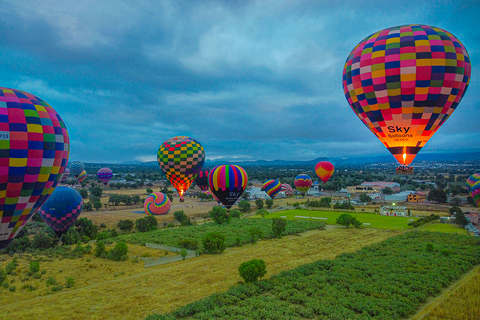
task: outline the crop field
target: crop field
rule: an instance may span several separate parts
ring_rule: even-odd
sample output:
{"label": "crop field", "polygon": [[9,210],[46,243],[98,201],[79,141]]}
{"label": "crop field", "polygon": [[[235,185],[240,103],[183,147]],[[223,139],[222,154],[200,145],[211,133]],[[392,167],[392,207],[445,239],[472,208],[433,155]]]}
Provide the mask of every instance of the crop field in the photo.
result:
{"label": "crop field", "polygon": [[[366,213],[349,213],[356,217],[361,223],[367,223],[366,227],[381,229],[396,229],[400,230],[413,229],[413,227],[408,226],[408,221],[417,218],[407,217],[383,216],[378,214]],[[327,224],[335,224],[338,217],[345,212],[337,211],[320,211],[312,210],[297,209],[293,210],[289,210],[276,212],[265,217],[275,218],[284,217],[289,220],[310,220],[311,216],[314,221],[321,221]],[[295,216],[303,217],[302,219]],[[321,219],[313,219],[314,218],[323,218]]]}
{"label": "crop field", "polygon": [[[224,292],[241,280],[237,267],[243,262],[254,258],[266,260],[268,277],[320,259],[332,259],[342,253],[355,251],[367,245],[380,242],[400,233],[396,231],[364,229],[329,228],[325,230],[316,230],[280,239],[263,240],[253,245],[248,244],[241,247],[227,248],[223,254],[203,255],[195,258],[144,269],[142,262],[134,263],[130,260],[119,262],[97,258],[90,253],[79,259],[53,259],[39,256],[35,257],[17,254],[19,267],[16,276],[7,276],[11,286],[16,286],[16,292],[11,292],[5,288],[0,288],[0,319],[142,319],[153,313],[166,313],[210,295],[217,292]],[[22,280],[26,275],[28,264],[31,259],[40,259],[40,270],[46,270],[41,279]],[[60,285],[65,285],[65,277],[74,277],[75,285],[53,293],[51,287],[45,284],[49,277],[55,278]],[[134,249],[137,256],[155,254],[149,250],[144,252],[138,247],[129,244],[129,255],[133,255]],[[2,256],[2,268],[11,261],[12,256]],[[30,284],[37,289],[31,291],[21,287]],[[160,251],[158,255],[163,255],[165,251]]]}
{"label": "crop field", "polygon": [[431,223],[420,227],[420,230],[425,231],[439,232],[452,233],[464,234],[468,234],[468,233],[465,229],[453,224],[446,224],[437,222],[435,223]]}

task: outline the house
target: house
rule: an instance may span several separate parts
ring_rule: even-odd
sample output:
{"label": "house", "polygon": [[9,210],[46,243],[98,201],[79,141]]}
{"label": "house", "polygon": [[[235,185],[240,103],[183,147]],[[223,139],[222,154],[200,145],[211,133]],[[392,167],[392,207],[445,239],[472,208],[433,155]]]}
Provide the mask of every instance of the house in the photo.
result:
{"label": "house", "polygon": [[371,192],[379,192],[384,189],[388,187],[389,188],[394,192],[392,193],[396,193],[400,192],[400,184],[395,182],[389,182],[380,181],[376,182],[365,182],[355,188],[357,190],[366,192],[370,193]]}
{"label": "house", "polygon": [[398,206],[381,206],[380,209],[380,213],[381,215],[392,216],[402,216],[407,217],[408,215],[408,211],[406,207]]}
{"label": "house", "polygon": [[408,195],[407,200],[409,202],[414,202],[419,203],[417,202],[422,202],[426,201],[426,194],[422,192],[416,192]]}
{"label": "house", "polygon": [[403,202],[407,201],[409,195],[415,193],[415,191],[403,191],[395,194],[387,195],[386,194],[384,198],[386,202]]}

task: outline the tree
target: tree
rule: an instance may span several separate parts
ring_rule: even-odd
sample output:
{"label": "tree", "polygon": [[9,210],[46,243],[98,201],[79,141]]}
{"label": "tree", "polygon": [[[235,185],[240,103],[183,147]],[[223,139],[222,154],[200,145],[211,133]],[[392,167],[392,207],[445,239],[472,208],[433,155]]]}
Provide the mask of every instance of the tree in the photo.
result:
{"label": "tree", "polygon": [[153,192],[154,191],[150,188],[146,188],[146,193],[148,194],[152,194]]}
{"label": "tree", "polygon": [[148,232],[148,231],[157,229],[158,222],[154,216],[150,215],[149,216],[142,218],[136,220],[135,224],[135,228],[140,232]]}
{"label": "tree", "polygon": [[382,194],[390,195],[393,194],[393,190],[389,187],[386,187],[382,189]]}
{"label": "tree", "polygon": [[101,197],[103,193],[103,189],[99,186],[93,186],[89,188],[91,195],[98,197]]}
{"label": "tree", "polygon": [[112,260],[119,261],[123,261],[127,260],[128,256],[128,248],[125,242],[121,242],[117,243],[114,248],[109,251],[107,257]]}
{"label": "tree", "polygon": [[478,207],[477,206],[473,198],[474,197],[468,196],[467,199],[467,203],[474,207]]}
{"label": "tree", "polygon": [[238,205],[239,209],[244,213],[248,212],[249,210],[250,212],[251,207],[250,202],[246,200],[241,200]]}
{"label": "tree", "polygon": [[460,210],[455,213],[455,223],[462,227],[466,227],[465,226],[470,223],[469,222],[462,211]]}
{"label": "tree", "polygon": [[82,197],[82,199],[87,199],[88,197],[88,190],[84,189],[80,189],[79,192]]}
{"label": "tree", "polygon": [[32,240],[31,245],[33,248],[41,249],[42,250],[47,249],[54,246],[57,242],[49,233],[41,232],[35,235]]}
{"label": "tree", "polygon": [[90,202],[85,202],[83,208],[86,211],[93,211],[93,206],[92,202],[88,201]]}
{"label": "tree", "polygon": [[227,216],[227,214],[226,210],[219,206],[214,206],[210,212],[209,213],[210,218],[215,221],[215,223],[219,224],[228,223],[230,220],[230,216]]}
{"label": "tree", "polygon": [[117,206],[121,201],[122,200],[120,196],[116,194],[111,194],[109,197],[108,203],[112,203],[113,205]]}
{"label": "tree", "polygon": [[252,227],[248,230],[251,240],[252,243],[256,243],[259,238],[263,237],[263,233],[261,229],[257,227]]}
{"label": "tree", "polygon": [[461,203],[461,199],[458,197],[453,197],[451,201],[452,206],[458,207],[458,205],[459,207]]}
{"label": "tree", "polygon": [[77,243],[80,242],[80,235],[76,229],[74,228],[70,228],[68,231],[61,236],[62,243],[66,245],[72,245]]}
{"label": "tree", "polygon": [[218,232],[211,232],[206,234],[202,241],[205,252],[210,253],[221,253],[225,250],[226,246],[225,241],[225,236],[222,234]]}
{"label": "tree", "polygon": [[336,219],[336,223],[343,226],[346,226],[347,228],[351,225],[355,226],[357,228],[361,226],[361,224],[356,218],[349,214],[345,213],[341,215]]}
{"label": "tree", "polygon": [[427,196],[427,200],[430,201],[434,201],[438,203],[443,203],[447,202],[447,197],[446,193],[443,189],[437,188],[431,190],[430,191]]}
{"label": "tree", "polygon": [[266,266],[265,261],[257,259],[253,259],[253,260],[248,261],[241,264],[238,269],[239,271],[240,276],[243,278],[246,283],[254,282],[258,281],[259,278],[261,278],[266,275]]}
{"label": "tree", "polygon": [[98,241],[97,240],[95,249],[94,254],[97,257],[105,257],[107,253],[104,242],[102,241]]}
{"label": "tree", "polygon": [[274,201],[273,203],[273,199],[267,199],[265,202],[266,205],[268,209],[271,209],[273,205]]}
{"label": "tree", "polygon": [[372,198],[366,193],[361,193],[359,197],[360,201],[364,203],[367,203],[372,201]]}
{"label": "tree", "polygon": [[286,227],[286,220],[279,218],[275,218],[273,219],[272,220],[272,228],[273,234],[279,238],[281,238],[282,233],[285,231]]}
{"label": "tree", "polygon": [[94,207],[97,211],[102,208],[102,203],[99,201],[95,201],[93,204]]}
{"label": "tree", "polygon": [[255,202],[255,204],[257,208],[257,210],[263,209],[264,205],[264,201],[261,199],[257,199]]}
{"label": "tree", "polygon": [[188,250],[186,248],[182,248],[180,252],[180,256],[181,255],[183,260],[185,260],[186,257],[188,253]]}
{"label": "tree", "polygon": [[250,192],[246,191],[244,191],[241,196],[242,199],[244,200],[248,200],[250,196]]}
{"label": "tree", "polygon": [[117,226],[120,230],[125,231],[130,231],[132,230],[134,226],[134,222],[132,220],[126,219],[124,220],[119,220],[117,224]]}
{"label": "tree", "polygon": [[92,220],[91,220],[87,218],[80,218],[75,222],[74,226],[75,228],[78,232],[80,236],[80,237],[85,236],[89,238],[90,239],[96,239],[96,236],[98,231],[98,227],[93,224]]}
{"label": "tree", "polygon": [[230,211],[230,217],[233,218],[241,218],[241,214],[239,210],[233,209],[231,210]]}
{"label": "tree", "polygon": [[320,199],[320,203],[319,206],[323,208],[330,208],[331,206],[331,199],[332,201],[331,197],[324,197]]}
{"label": "tree", "polygon": [[183,210],[181,210],[173,213],[174,218],[178,221],[183,225],[191,225],[190,218],[187,216],[185,214]]}

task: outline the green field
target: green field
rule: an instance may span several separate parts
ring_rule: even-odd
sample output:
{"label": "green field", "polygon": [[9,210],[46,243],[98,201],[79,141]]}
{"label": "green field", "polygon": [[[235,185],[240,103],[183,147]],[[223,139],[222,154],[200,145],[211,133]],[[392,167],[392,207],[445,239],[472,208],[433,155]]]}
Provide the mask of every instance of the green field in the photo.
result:
{"label": "green field", "polygon": [[[356,213],[352,212],[351,215],[356,217],[360,222],[365,223],[363,226],[380,229],[413,229],[413,227],[408,226],[408,222],[411,218],[416,220],[418,218],[408,217],[384,216],[378,214],[366,213]],[[336,219],[345,212],[335,211],[319,211],[300,209],[293,210],[281,211],[272,213],[265,217],[274,218],[286,217],[287,220],[309,220],[311,215],[312,220],[321,221],[327,224],[333,225],[336,224]],[[300,218],[297,216],[304,217],[309,217],[307,218]],[[313,219],[315,218],[324,218],[322,219]]]}
{"label": "green field", "polygon": [[438,232],[453,233],[464,234],[468,234],[468,233],[465,229],[458,226],[457,225],[440,223],[433,223],[425,225],[424,227],[420,227],[422,231],[429,231]]}

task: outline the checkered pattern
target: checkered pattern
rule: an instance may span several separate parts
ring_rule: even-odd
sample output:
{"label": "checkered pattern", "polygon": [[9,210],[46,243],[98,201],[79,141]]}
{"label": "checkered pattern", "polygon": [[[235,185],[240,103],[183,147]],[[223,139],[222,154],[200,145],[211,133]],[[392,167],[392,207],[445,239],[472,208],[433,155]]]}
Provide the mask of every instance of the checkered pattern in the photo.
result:
{"label": "checkered pattern", "polygon": [[284,192],[286,196],[290,196],[293,195],[293,189],[289,184],[283,183],[285,184],[281,184],[281,191],[283,191]]}
{"label": "checkered pattern", "polygon": [[333,164],[327,161],[322,161],[318,163],[317,163],[315,167],[315,171],[318,177],[325,183],[327,182],[334,172],[334,168]]}
{"label": "checkered pattern", "polygon": [[56,189],[52,195],[42,206],[38,212],[47,225],[51,227],[55,233],[59,236],[67,231],[76,220],[81,213],[83,208],[83,200],[79,192],[69,187],[61,186]]}
{"label": "checkered pattern", "polygon": [[178,192],[180,196],[188,189],[202,168],[205,161],[205,153],[203,147],[199,142],[192,138],[184,136],[178,136],[166,140],[159,148],[157,155],[157,160],[161,168],[165,173],[167,178]]}
{"label": "checkered pattern", "polygon": [[98,170],[97,175],[97,176],[105,186],[107,185],[110,180],[113,176],[113,173],[111,169],[109,168],[102,168]]}
{"label": "checkered pattern", "polygon": [[[347,59],[343,72],[343,86],[345,95],[351,107],[362,121],[381,141],[401,164],[409,165],[419,151],[454,111],[465,93],[470,79],[471,67],[469,56],[464,46],[451,33],[436,27],[421,25],[405,25],[379,31],[366,38],[355,47]],[[405,128],[409,128],[407,133]]]}
{"label": "checkered pattern", "polygon": [[81,183],[85,180],[87,176],[87,173],[84,169],[77,178],[79,183]]}
{"label": "checkered pattern", "polygon": [[264,182],[262,189],[273,199],[274,199],[277,194],[281,191],[281,185],[279,181],[277,180],[271,179],[273,180],[268,180]]}
{"label": "checkered pattern", "polygon": [[70,171],[74,176],[78,178],[79,175],[84,171],[85,167],[82,161],[74,161],[69,164]]}
{"label": "checkered pattern", "polygon": [[203,170],[199,172],[195,180],[196,185],[202,190],[200,191],[204,191],[204,192],[209,190],[208,180],[209,170]]}
{"label": "checkered pattern", "polygon": [[478,173],[474,173],[468,178],[466,182],[466,187],[467,191],[471,196],[471,190],[474,184],[478,181],[480,181],[480,174]]}
{"label": "checkered pattern", "polygon": [[146,199],[144,203],[144,209],[146,213],[153,215],[164,215],[168,213],[170,211],[171,205],[170,199],[163,193],[161,192],[157,192],[150,194]]}
{"label": "checkered pattern", "polygon": [[479,208],[480,206],[480,180],[476,182],[475,182],[471,188],[471,195],[473,199]]}
{"label": "checkered pattern", "polygon": [[312,180],[311,177],[305,174],[299,174],[301,175],[297,175],[294,181],[294,184],[297,190],[304,194],[309,190],[312,184]]}
{"label": "checkered pattern", "polygon": [[69,139],[66,127],[59,114],[43,100],[31,94],[13,89],[0,88],[0,242],[13,239],[23,226],[52,193],[60,180],[68,161],[69,151]]}
{"label": "checkered pattern", "polygon": [[60,182],[64,182],[69,178],[70,172],[69,168],[67,168],[69,167],[65,168],[64,172],[60,181]]}

